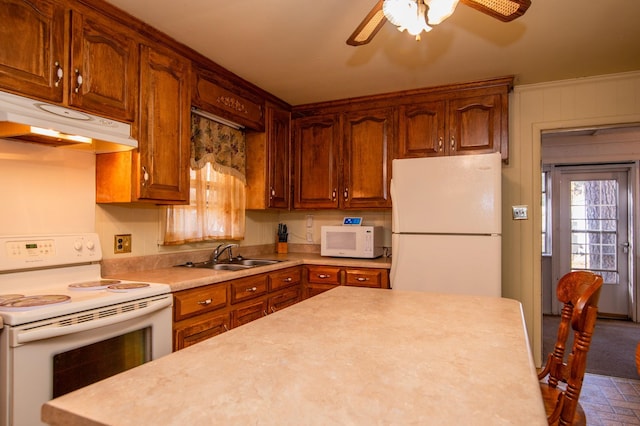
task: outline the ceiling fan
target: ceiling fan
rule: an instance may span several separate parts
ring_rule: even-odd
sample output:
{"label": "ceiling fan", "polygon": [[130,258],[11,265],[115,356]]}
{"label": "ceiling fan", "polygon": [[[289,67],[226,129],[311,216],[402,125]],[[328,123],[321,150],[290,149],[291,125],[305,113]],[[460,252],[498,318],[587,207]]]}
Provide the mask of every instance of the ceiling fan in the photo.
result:
{"label": "ceiling fan", "polygon": [[[531,0],[379,0],[347,40],[347,44],[357,46],[369,43],[375,35],[388,20],[399,27],[400,32],[406,29],[419,40],[421,31],[431,31],[431,25],[435,25],[441,22],[453,13],[458,1],[503,22],[509,22],[523,15],[531,5]],[[410,22],[406,24],[407,17]]]}

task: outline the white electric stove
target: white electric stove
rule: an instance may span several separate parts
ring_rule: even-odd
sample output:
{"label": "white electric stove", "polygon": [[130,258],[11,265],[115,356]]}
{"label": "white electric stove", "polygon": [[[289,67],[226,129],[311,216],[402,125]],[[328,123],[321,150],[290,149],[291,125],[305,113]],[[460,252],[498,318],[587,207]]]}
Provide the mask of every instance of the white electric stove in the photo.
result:
{"label": "white electric stove", "polygon": [[0,236],[0,316],[4,324],[0,336],[0,425],[39,424],[40,405],[50,399],[170,353],[172,349],[172,322],[171,318],[172,296],[167,284],[102,279],[100,262],[102,255],[98,236],[93,233],[26,236]]}

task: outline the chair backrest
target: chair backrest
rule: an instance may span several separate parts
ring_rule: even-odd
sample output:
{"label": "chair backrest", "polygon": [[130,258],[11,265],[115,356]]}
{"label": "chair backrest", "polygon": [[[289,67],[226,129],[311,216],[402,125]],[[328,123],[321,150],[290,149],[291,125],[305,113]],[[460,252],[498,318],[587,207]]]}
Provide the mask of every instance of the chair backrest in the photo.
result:
{"label": "chair backrest", "polygon": [[[557,288],[557,298],[563,305],[556,344],[553,352],[549,356],[544,369],[539,375],[541,379],[548,374],[548,386],[555,388],[559,382],[567,382],[567,387],[558,401],[561,406],[559,417],[562,423],[571,424],[576,410],[586,367],[587,353],[589,349],[597,317],[597,305],[603,281],[601,276],[588,271],[574,271],[565,275],[559,280]],[[573,344],[566,363],[564,362],[565,350],[570,328],[574,330]]]}

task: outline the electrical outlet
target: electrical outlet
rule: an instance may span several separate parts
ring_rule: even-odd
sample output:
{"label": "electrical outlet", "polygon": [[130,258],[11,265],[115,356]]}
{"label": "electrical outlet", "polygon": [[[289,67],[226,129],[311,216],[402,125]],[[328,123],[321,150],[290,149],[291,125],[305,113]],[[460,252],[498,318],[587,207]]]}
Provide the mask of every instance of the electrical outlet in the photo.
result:
{"label": "electrical outlet", "polygon": [[513,220],[524,220],[528,219],[528,207],[525,205],[522,205],[518,206],[512,206],[512,214]]}
{"label": "electrical outlet", "polygon": [[114,236],[114,254],[125,253],[130,253],[131,251],[132,238],[131,234],[122,234]]}

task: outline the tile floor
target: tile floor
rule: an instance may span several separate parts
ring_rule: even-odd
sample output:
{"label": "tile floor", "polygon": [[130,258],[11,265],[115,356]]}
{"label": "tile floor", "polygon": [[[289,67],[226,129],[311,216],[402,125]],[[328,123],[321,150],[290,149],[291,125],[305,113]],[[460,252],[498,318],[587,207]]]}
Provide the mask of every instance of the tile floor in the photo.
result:
{"label": "tile floor", "polygon": [[586,373],[584,378],[582,390],[579,399],[587,417],[587,426],[640,425],[640,380],[635,380],[590,374]]}

